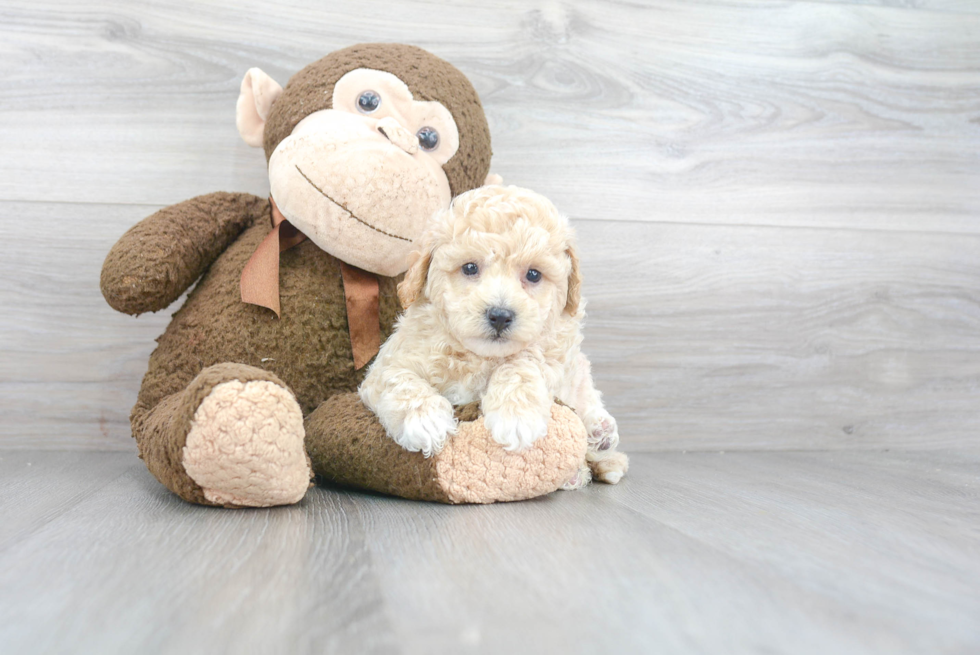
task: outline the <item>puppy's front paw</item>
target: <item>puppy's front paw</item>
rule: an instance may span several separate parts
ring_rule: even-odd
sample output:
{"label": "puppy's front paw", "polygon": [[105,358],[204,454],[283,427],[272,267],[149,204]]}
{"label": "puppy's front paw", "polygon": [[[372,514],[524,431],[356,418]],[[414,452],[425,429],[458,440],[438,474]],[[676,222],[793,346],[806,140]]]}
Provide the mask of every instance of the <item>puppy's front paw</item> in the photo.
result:
{"label": "puppy's front paw", "polygon": [[425,400],[420,407],[409,410],[400,431],[393,436],[394,440],[405,449],[414,452],[421,452],[427,458],[441,451],[450,435],[456,432],[457,424],[451,403],[444,397],[439,396]]}
{"label": "puppy's front paw", "polygon": [[619,443],[619,438],[617,422],[609,413],[604,410],[599,410],[591,420],[588,426],[589,430],[588,438],[589,448],[594,451],[600,451],[615,450]]}
{"label": "puppy's front paw", "polygon": [[548,423],[546,418],[539,414],[532,414],[521,416],[510,413],[498,411],[486,413],[485,424],[494,440],[509,451],[519,451],[527,448],[540,438],[544,437],[548,430]]}

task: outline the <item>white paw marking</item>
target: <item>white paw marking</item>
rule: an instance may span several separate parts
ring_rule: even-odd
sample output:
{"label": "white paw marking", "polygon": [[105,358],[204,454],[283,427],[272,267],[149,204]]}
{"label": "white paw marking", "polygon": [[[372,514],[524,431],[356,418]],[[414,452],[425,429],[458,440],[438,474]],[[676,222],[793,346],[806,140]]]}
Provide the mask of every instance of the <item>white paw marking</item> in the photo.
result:
{"label": "white paw marking", "polygon": [[608,484],[616,484],[622,479],[623,475],[623,471],[609,471],[604,473],[602,477],[602,481]]}
{"label": "white paw marking", "polygon": [[427,458],[441,451],[449,437],[457,431],[457,425],[452,406],[443,396],[425,401],[421,408],[409,411],[400,431],[392,437],[395,441],[404,448],[412,452],[421,452]]}
{"label": "white paw marking", "polygon": [[516,416],[499,412],[488,412],[485,417],[485,424],[493,439],[509,451],[519,451],[528,448],[537,440],[545,436],[548,430],[548,421],[544,416],[533,414],[526,416]]}

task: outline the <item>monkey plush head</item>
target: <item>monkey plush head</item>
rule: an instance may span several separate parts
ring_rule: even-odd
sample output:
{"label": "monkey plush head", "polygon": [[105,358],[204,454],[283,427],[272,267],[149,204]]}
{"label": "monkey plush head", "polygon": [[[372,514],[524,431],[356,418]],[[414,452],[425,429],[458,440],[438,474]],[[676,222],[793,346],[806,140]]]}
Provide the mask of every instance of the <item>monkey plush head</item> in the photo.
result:
{"label": "monkey plush head", "polygon": [[451,64],[417,47],[398,44],[362,44],[337,51],[295,73],[284,89],[258,68],[249,69],[243,81],[237,107],[237,127],[247,144],[264,148],[268,160],[271,194],[283,217],[321,248],[345,262],[379,275],[394,276],[407,269],[409,255],[425,221],[436,211],[448,207],[451,197],[482,185],[488,174],[491,154],[489,131],[480,100],[468,79]]}

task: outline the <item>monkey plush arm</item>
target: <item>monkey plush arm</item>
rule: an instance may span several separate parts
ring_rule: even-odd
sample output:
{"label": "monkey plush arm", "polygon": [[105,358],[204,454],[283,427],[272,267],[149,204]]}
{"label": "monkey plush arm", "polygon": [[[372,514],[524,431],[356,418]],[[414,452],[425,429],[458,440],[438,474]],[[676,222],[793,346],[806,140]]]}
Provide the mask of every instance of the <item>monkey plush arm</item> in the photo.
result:
{"label": "monkey plush arm", "polygon": [[224,249],[253,221],[268,212],[268,200],[249,194],[219,192],[196,197],[165,208],[146,218],[127,231],[111,249],[104,262],[101,275],[101,290],[109,305],[121,312],[134,315],[160,310],[168,306],[199,278]]}

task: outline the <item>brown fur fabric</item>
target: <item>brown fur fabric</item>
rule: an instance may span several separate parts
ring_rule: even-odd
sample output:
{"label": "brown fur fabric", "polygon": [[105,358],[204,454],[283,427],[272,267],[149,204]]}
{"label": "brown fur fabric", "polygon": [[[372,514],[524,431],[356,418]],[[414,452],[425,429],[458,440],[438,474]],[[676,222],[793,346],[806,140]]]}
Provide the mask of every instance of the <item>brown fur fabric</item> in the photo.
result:
{"label": "brown fur fabric", "polygon": [[[354,370],[339,261],[308,240],[280,255],[280,298],[283,317],[278,319],[271,310],[242,302],[238,286],[242,268],[270,229],[268,201],[252,197],[261,208],[258,219],[239,236],[211,266],[158,341],[133,412],[134,420],[169,395],[181,391],[203,368],[225,362],[245,364],[270,371],[288,384],[306,415],[332,394],[356,388],[365,372]],[[387,338],[399,310],[395,278],[380,278],[380,312],[383,338]],[[192,203],[201,207],[208,195],[178,205]]]}
{"label": "brown fur fabric", "polygon": [[133,315],[164,309],[177,299],[208,267],[241,232],[257,218],[268,212],[268,201],[249,194],[235,194],[218,192],[192,199],[163,209],[129,229],[111,249],[103,265],[101,276],[101,290],[109,305],[118,311]]}
{"label": "brown fur fabric", "polygon": [[470,81],[457,69],[447,62],[418,47],[401,44],[361,44],[336,51],[306,67],[292,77],[284,88],[282,96],[273,104],[268,117],[264,135],[264,147],[267,159],[271,156],[277,145],[291,133],[300,120],[313,112],[331,108],[334,83],[346,73],[359,68],[366,68],[390,72],[406,83],[416,100],[440,102],[450,111],[457,125],[459,136],[459,148],[453,158],[443,166],[454,196],[482,185],[489,171],[491,155],[490,134],[481,102]]}
{"label": "brown fur fabric", "polygon": [[356,394],[339,394],[324,403],[306,419],[306,447],[317,476],[340,485],[364,488],[412,499],[454,504],[516,501],[553,492],[562,486],[585,462],[587,435],[582,423],[570,408],[554,404],[548,434],[528,450],[517,453],[508,452],[493,441],[484,425],[476,403],[456,409],[460,428],[441,452],[427,459],[420,453],[406,451],[388,437],[377,418],[365,407]]}
{"label": "brown fur fabric", "polygon": [[[270,310],[241,302],[238,279],[247,260],[271,228],[268,200],[245,194],[214,193],[191,199],[157,212],[126,233],[112,249],[103,267],[102,292],[113,307],[134,314],[164,307],[183,292],[203,267],[206,272],[158,341],[131,415],[133,432],[149,470],[166,486],[187,501],[208,505],[200,488],[183,470],[181,453],[192,416],[208,390],[224,381],[266,379],[282,384],[294,393],[305,415],[336,393],[354,390],[363,378],[365,369],[354,371],[339,261],[308,240],[282,254],[280,261],[281,320]],[[380,278],[380,315],[383,339],[388,337],[399,309],[395,278]],[[216,251],[220,244],[228,247],[218,257]]]}

